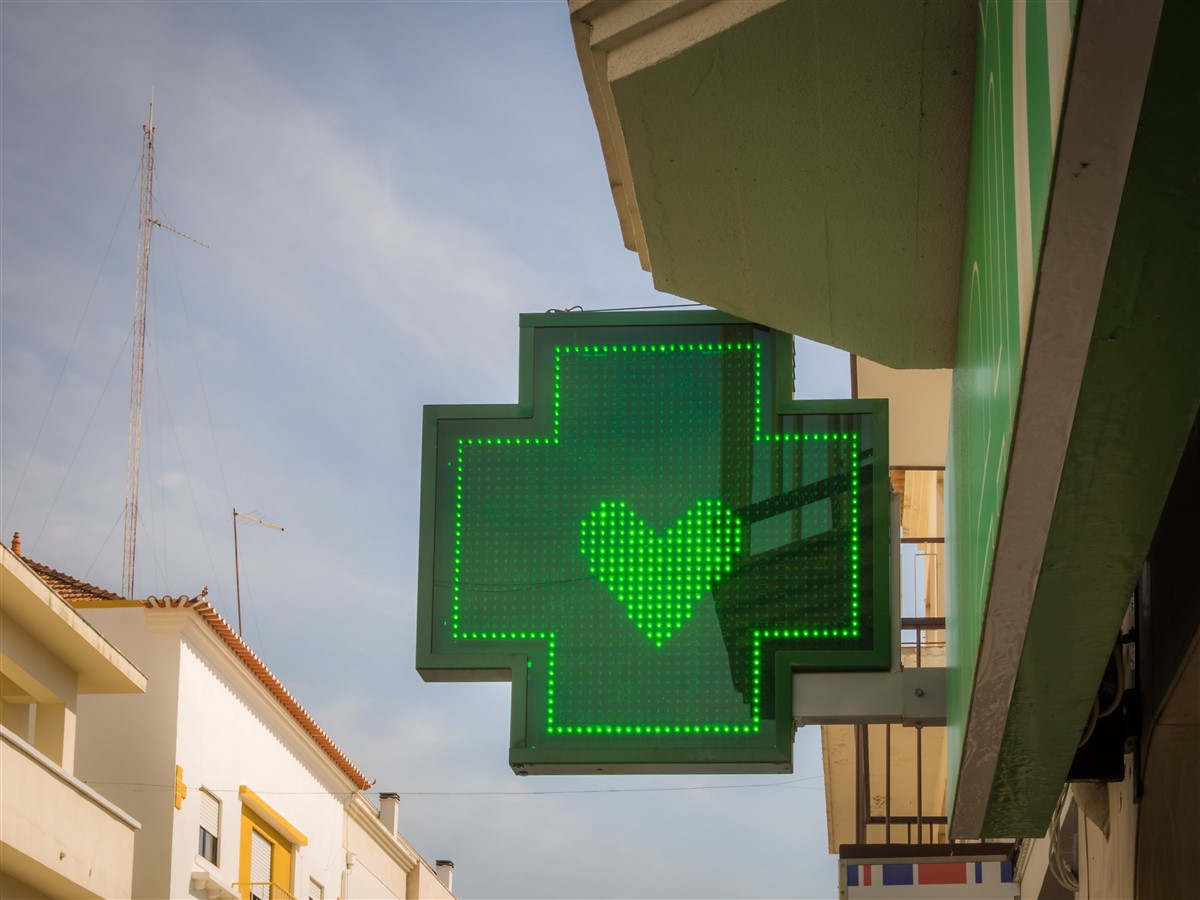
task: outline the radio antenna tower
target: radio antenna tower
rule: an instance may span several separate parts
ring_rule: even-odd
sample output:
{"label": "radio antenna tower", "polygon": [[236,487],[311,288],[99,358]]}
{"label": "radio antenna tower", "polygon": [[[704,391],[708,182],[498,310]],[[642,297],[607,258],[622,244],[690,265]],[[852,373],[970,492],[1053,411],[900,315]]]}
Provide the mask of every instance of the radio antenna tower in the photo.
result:
{"label": "radio antenna tower", "polygon": [[143,143],[139,174],[138,245],[137,249],[128,443],[121,593],[127,599],[133,599],[138,511],[138,494],[140,463],[140,450],[149,264],[152,233],[154,226],[162,227],[202,246],[207,245],[162,223],[153,217],[154,150],[153,95],[152,90],[147,123],[143,127]]}
{"label": "radio antenna tower", "polygon": [[140,455],[140,449],[149,261],[152,231],[152,203],[154,151],[153,95],[150,102],[148,121],[143,127],[143,142],[140,169],[138,236],[132,352],[132,365],[124,527],[121,593],[127,599],[133,599],[134,585]]}

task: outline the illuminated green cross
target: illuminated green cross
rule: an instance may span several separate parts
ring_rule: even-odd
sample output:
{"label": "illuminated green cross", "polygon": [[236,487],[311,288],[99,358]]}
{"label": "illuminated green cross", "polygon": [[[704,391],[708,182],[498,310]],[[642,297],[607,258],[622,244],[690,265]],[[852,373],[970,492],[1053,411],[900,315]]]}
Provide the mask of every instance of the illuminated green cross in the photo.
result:
{"label": "illuminated green cross", "polygon": [[790,362],[790,338],[721,314],[692,313],[653,317],[574,314],[522,317],[522,397],[516,407],[427,407],[417,665],[427,679],[514,678],[512,765],[519,771],[779,770],[790,767],[790,672],[799,668],[865,668],[886,666],[886,542],[871,539],[886,532],[885,409],[878,401],[791,402],[777,378],[781,350]]}

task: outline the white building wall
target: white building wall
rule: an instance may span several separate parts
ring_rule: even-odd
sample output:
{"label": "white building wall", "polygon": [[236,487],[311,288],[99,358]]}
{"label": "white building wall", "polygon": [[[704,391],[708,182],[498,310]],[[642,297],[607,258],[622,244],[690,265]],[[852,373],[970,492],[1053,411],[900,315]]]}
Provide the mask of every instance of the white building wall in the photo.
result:
{"label": "white building wall", "polygon": [[327,896],[338,887],[345,860],[343,845],[344,803],[355,788],[346,780],[329,772],[322,753],[297,734],[294,722],[252,679],[250,673],[215,641],[206,641],[199,629],[186,631],[180,661],[178,728],[178,759],[190,791],[175,819],[175,837],[172,849],[171,896],[187,896],[191,871],[195,869],[200,811],[199,789],[204,788],[221,800],[220,872],[230,883],[239,881],[240,785],[245,785],[309,840],[293,854],[293,884],[284,886],[305,897],[310,876],[325,886]]}
{"label": "white building wall", "polygon": [[83,617],[147,675],[148,686],[146,695],[83,695],[79,700],[77,722],[76,776],[142,823],[135,841],[132,892],[134,898],[160,898],[168,896],[173,816],[173,791],[175,756],[175,730],[179,660],[179,634],[146,632],[146,611],[142,607],[79,610]]}
{"label": "white building wall", "polygon": [[357,862],[348,873],[346,900],[375,900],[375,898],[392,898],[397,896],[404,897],[403,891],[398,895],[386,886],[365,866]]}
{"label": "white building wall", "polygon": [[[200,897],[191,887],[192,873],[207,867],[197,861],[201,788],[207,789],[221,801],[221,834],[217,869],[221,882],[233,886],[240,878],[241,785],[245,785],[309,840],[293,854],[291,890],[306,898],[310,877],[324,885],[326,897],[337,897],[346,860],[344,847],[345,805],[355,788],[198,616],[186,609],[147,609],[140,607],[81,610],[86,619],[144,672],[150,682],[145,696],[90,696],[80,700],[78,775],[142,823],[134,855],[133,898]],[[174,805],[175,765],[182,766],[187,795],[178,811]]]}

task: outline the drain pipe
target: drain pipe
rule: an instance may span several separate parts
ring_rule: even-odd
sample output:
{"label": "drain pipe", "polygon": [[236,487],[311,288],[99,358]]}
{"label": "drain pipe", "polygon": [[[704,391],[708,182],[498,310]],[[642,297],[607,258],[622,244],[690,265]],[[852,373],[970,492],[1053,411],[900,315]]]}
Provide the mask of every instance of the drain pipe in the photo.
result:
{"label": "drain pipe", "polygon": [[346,864],[341,874],[340,885],[340,900],[346,900],[349,896],[349,884],[351,871],[356,863],[356,857],[353,852],[347,851],[346,856]]}

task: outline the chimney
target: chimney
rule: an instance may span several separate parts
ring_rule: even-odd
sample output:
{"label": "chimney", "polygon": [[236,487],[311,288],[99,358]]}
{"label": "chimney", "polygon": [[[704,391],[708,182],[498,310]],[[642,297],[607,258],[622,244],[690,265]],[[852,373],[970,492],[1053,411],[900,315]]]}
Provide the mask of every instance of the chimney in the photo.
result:
{"label": "chimney", "polygon": [[448,892],[453,893],[452,883],[454,868],[454,864],[452,860],[437,860],[435,864],[438,878],[445,886]]}
{"label": "chimney", "polygon": [[392,835],[397,835],[398,831],[399,810],[400,798],[398,793],[392,792],[381,792],[379,796],[380,802],[379,819]]}
{"label": "chimney", "polygon": [[21,556],[21,545],[19,532],[14,531],[12,539],[11,549],[14,554],[19,557]]}

